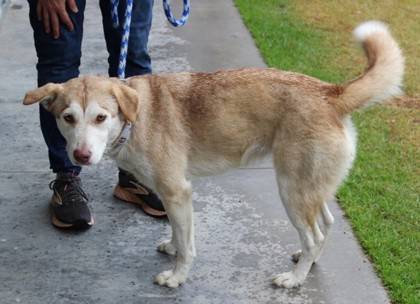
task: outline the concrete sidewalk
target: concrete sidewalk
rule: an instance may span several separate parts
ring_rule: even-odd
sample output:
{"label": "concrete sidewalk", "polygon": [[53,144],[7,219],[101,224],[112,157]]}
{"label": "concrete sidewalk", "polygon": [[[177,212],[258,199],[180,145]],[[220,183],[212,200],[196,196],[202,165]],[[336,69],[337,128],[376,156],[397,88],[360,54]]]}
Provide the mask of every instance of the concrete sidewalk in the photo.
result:
{"label": "concrete sidewalk", "polygon": [[[47,203],[51,194],[47,183],[54,178],[48,169],[47,152],[40,132],[37,107],[22,107],[21,100],[25,91],[36,87],[35,56],[31,29],[29,25],[27,6],[24,0],[22,9],[9,9],[0,32],[0,290],[0,304],[21,303],[39,304],[54,303],[190,303],[195,304],[218,303],[321,303],[342,304],[389,303],[386,293],[356,241],[337,204],[331,204],[336,223],[323,257],[313,268],[304,286],[294,290],[272,288],[270,278],[293,267],[288,254],[298,249],[297,234],[290,224],[280,203],[270,162],[266,161],[253,167],[236,170],[221,176],[199,179],[194,182],[194,199],[197,249],[198,254],[187,283],[175,291],[152,284],[153,276],[173,265],[172,259],[157,252],[155,248],[159,240],[169,238],[168,221],[151,219],[133,206],[114,200],[111,193],[116,180],[116,168],[110,160],[106,160],[96,167],[85,169],[82,174],[86,190],[92,198],[91,204],[96,218],[96,225],[89,231],[76,234],[56,230],[50,224]],[[218,69],[248,66],[265,66],[261,58],[231,1],[223,0],[193,0],[191,21],[184,28],[174,29],[167,24],[163,14],[160,1],[156,1],[154,22],[150,46],[155,72],[192,70],[211,71]],[[82,73],[107,73],[106,53],[97,1],[88,1],[86,13]]]}

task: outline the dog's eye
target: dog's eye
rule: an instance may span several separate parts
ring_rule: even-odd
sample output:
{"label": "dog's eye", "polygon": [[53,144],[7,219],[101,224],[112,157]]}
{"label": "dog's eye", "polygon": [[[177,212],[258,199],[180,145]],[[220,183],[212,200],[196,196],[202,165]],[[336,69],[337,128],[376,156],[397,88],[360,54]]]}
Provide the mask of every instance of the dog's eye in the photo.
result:
{"label": "dog's eye", "polygon": [[64,120],[69,123],[72,124],[75,122],[75,119],[73,115],[69,114],[65,114],[63,117]]}
{"label": "dog's eye", "polygon": [[99,123],[103,122],[105,120],[107,116],[102,114],[99,114],[96,118],[96,122]]}

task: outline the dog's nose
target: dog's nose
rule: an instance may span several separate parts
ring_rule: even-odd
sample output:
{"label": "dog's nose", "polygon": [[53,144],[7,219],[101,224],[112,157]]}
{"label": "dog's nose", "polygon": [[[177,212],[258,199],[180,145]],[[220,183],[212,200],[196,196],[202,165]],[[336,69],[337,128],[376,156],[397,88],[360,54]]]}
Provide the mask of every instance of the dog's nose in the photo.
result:
{"label": "dog's nose", "polygon": [[75,160],[81,164],[88,164],[91,156],[92,155],[91,151],[84,149],[75,149],[73,155],[75,159]]}

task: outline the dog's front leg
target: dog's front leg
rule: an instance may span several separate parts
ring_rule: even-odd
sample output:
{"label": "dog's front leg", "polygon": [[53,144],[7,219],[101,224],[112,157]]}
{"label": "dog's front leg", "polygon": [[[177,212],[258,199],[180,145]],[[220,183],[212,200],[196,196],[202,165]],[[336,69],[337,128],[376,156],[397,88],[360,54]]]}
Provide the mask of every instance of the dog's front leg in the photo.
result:
{"label": "dog's front leg", "polygon": [[163,243],[158,248],[158,250],[171,254],[177,253],[175,269],[162,272],[155,277],[155,282],[160,285],[165,285],[169,287],[174,288],[185,282],[195,254],[193,223],[192,192],[190,183],[186,181],[183,183],[173,187],[163,186],[159,191],[172,228],[172,241]]}

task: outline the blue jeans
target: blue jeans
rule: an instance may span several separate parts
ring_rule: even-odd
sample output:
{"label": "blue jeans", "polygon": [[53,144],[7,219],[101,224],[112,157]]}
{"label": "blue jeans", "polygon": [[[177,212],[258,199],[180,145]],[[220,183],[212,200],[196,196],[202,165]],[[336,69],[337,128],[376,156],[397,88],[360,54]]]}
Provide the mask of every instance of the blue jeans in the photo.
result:
{"label": "blue jeans", "polygon": [[[83,32],[83,24],[85,5],[86,0],[76,0],[78,8],[78,13],[67,11],[74,24],[74,31],[69,31],[63,24],[60,29],[60,35],[59,39],[54,39],[51,34],[45,34],[42,21],[38,21],[36,13],[37,0],[28,0],[30,8],[30,22],[34,32],[34,39],[38,62],[36,66],[38,74],[38,87],[50,82],[60,83],[79,76],[79,70],[81,54],[81,47]],[[127,59],[126,77],[151,73],[151,61],[147,47],[152,18],[153,0],[134,0]],[[67,155],[65,140],[58,130],[55,117],[40,105],[40,121],[42,133],[48,148],[50,167],[54,172],[70,172],[77,175],[81,168],[72,164]],[[106,44],[109,55],[108,59],[109,67],[108,72],[110,77],[116,77],[119,58],[122,29],[114,29],[112,26],[110,0],[100,0],[100,6],[102,14],[103,27]],[[121,0],[119,7],[119,18],[123,24],[126,1]]]}

